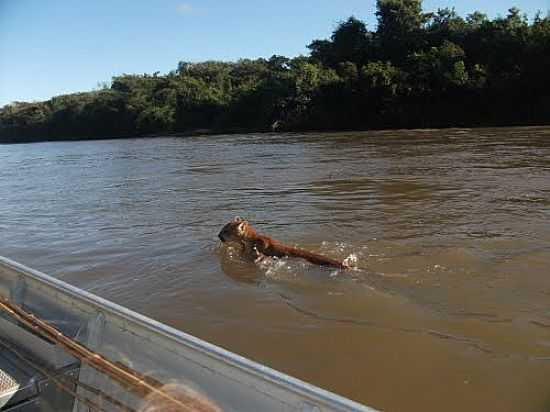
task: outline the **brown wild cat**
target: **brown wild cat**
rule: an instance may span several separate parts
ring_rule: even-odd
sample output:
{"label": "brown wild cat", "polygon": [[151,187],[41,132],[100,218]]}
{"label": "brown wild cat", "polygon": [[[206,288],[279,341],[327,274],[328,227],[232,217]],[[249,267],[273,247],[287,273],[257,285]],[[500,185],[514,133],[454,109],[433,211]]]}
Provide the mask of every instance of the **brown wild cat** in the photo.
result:
{"label": "brown wild cat", "polygon": [[250,225],[246,220],[237,217],[223,227],[218,236],[222,242],[232,241],[241,244],[243,252],[256,260],[261,259],[266,256],[277,257],[295,257],[302,258],[312,263],[323,266],[328,266],[343,269],[348,269],[352,267],[345,262],[336,260],[298,248],[290,247],[269,237],[258,234]]}

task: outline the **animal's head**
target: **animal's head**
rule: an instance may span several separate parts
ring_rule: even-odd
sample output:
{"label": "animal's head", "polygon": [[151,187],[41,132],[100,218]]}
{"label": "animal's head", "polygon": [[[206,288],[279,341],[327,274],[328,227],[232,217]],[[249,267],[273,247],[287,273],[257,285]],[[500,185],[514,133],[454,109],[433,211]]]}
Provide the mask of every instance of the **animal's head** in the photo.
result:
{"label": "animal's head", "polygon": [[228,223],[223,227],[218,236],[222,242],[233,241],[240,241],[247,233],[250,229],[249,223],[245,220],[239,217],[235,217],[232,221]]}

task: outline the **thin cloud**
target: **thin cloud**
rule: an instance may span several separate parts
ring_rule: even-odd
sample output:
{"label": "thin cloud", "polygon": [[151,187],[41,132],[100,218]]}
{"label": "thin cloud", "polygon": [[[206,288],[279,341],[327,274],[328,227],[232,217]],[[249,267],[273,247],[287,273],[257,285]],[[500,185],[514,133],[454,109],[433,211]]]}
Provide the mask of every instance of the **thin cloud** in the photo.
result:
{"label": "thin cloud", "polygon": [[196,14],[199,10],[192,5],[193,4],[187,3],[181,3],[177,5],[176,10],[179,14],[184,15]]}

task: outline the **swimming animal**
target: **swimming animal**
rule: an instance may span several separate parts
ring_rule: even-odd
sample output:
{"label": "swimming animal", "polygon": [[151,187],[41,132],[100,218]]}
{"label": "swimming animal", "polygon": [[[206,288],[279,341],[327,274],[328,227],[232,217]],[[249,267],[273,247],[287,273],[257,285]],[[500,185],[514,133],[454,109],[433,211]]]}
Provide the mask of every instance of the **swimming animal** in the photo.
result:
{"label": "swimming animal", "polygon": [[267,236],[261,235],[245,220],[238,216],[224,226],[218,235],[222,242],[234,242],[241,245],[243,253],[251,257],[256,261],[261,261],[265,256],[276,257],[295,257],[304,259],[308,262],[322,266],[327,266],[342,269],[350,269],[352,266],[343,261],[333,259],[298,248],[288,246]]}

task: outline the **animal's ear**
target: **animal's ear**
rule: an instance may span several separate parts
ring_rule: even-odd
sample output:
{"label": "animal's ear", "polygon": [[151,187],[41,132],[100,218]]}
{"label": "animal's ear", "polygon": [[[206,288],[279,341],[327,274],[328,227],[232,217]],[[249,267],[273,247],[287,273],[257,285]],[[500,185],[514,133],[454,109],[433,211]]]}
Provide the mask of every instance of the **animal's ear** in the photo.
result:
{"label": "animal's ear", "polygon": [[248,223],[246,221],[242,221],[237,227],[237,229],[240,235],[243,235],[245,233],[246,227]]}
{"label": "animal's ear", "polygon": [[238,223],[242,222],[245,220],[243,219],[239,216],[236,216],[233,220],[233,222]]}

